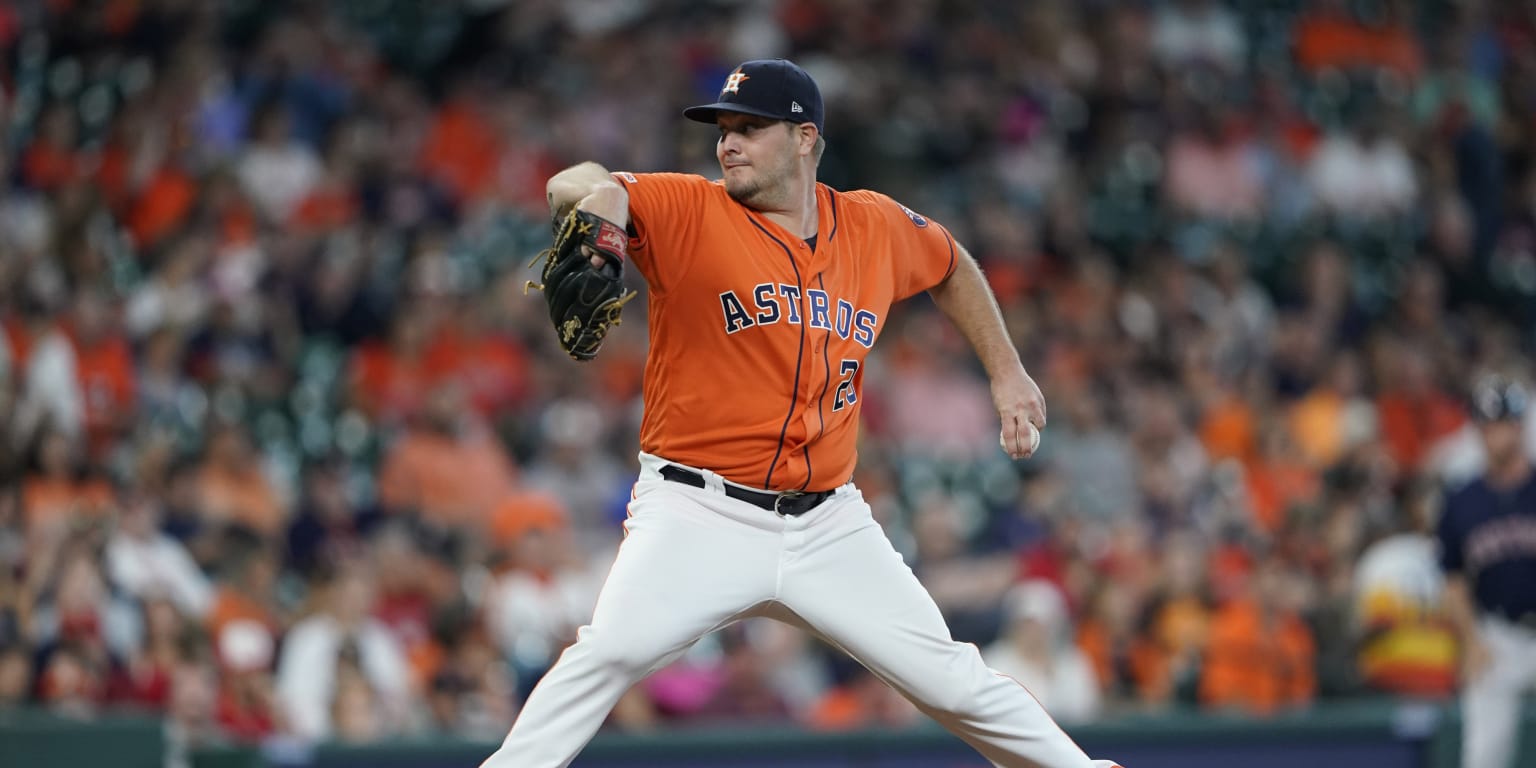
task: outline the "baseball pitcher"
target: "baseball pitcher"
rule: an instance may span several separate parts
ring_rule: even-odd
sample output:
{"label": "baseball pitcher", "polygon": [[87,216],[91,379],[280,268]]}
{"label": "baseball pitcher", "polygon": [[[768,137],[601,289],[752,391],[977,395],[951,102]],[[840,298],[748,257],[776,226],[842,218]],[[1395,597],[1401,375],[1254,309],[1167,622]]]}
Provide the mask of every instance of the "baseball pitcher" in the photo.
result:
{"label": "baseball pitcher", "polygon": [[702,636],[746,617],[767,616],[804,628],[851,655],[999,767],[1110,768],[1111,762],[1090,760],[1020,684],[985,667],[975,646],[954,642],[937,607],[885,536],[853,482],[864,364],[895,302],[925,291],[967,337],[989,373],[1004,449],[1015,459],[1032,455],[1046,420],[1045,402],[1006,334],[997,305],[975,262],[944,227],[875,191],[839,192],[816,181],[824,121],[820,90],[805,71],[784,59],[745,62],[727,77],[715,103],[689,108],[685,117],[716,126],[720,181],[690,175],[612,173],[592,162],[569,168],[547,182],[558,230],[540,279],[561,347],[579,361],[593,357],[628,297],[620,279],[626,262],[649,284],[649,355],[644,379],[640,477],[634,486],[624,540],[590,621],[532,693],[509,735],[483,768],[558,768],[569,765],[628,687],[679,656]]}

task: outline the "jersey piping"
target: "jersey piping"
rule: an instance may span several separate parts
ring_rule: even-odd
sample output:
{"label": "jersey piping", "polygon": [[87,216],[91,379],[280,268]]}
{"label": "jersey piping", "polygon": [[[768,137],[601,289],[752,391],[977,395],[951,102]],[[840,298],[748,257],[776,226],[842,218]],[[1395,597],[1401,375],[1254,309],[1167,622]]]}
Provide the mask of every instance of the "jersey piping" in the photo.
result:
{"label": "jersey piping", "polygon": [[[766,475],[763,488],[772,488],[772,477],[783,450],[788,428],[794,413],[798,398],[798,389],[804,356],[805,334],[805,324],[801,323],[799,333],[799,341],[795,373],[790,400],[790,406],[783,423],[777,446]],[[789,247],[748,214],[747,219],[760,231],[775,242],[783,250],[795,274],[797,286],[803,293],[804,289],[803,279]],[[807,451],[807,464],[809,473],[809,452]]]}
{"label": "jersey piping", "polygon": [[[817,411],[820,427],[817,437],[819,441],[825,433],[824,398],[830,386],[831,374],[829,351],[830,340],[832,335],[829,331],[824,337],[822,358],[824,363],[824,384],[817,401],[818,407]],[[810,487],[813,474],[811,469],[810,452],[806,451],[807,477],[802,489]],[[826,291],[823,275],[817,274],[818,287],[824,292]]]}
{"label": "jersey piping", "polygon": [[828,245],[834,239],[838,228],[837,192],[829,187],[827,187],[829,208],[832,216],[832,224],[827,239]]}

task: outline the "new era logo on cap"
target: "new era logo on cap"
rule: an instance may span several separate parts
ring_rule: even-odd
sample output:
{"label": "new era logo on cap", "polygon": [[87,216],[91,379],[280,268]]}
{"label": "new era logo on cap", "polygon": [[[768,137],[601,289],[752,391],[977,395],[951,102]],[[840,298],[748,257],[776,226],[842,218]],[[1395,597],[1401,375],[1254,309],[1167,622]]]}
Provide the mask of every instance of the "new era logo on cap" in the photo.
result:
{"label": "new era logo on cap", "polygon": [[787,59],[749,61],[742,64],[727,76],[715,103],[691,107],[684,111],[684,117],[701,122],[714,123],[718,112],[736,112],[798,123],[812,122],[822,131],[824,124],[823,102],[817,85],[803,69]]}

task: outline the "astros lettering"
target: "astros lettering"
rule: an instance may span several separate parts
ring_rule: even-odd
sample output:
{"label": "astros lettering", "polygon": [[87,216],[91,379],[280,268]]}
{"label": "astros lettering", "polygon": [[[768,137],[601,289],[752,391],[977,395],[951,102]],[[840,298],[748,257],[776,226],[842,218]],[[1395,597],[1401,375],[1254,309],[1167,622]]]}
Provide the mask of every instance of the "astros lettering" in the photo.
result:
{"label": "astros lettering", "polygon": [[[751,298],[744,301],[732,289],[719,294],[725,333],[732,334],[751,327],[777,324],[782,320],[790,325],[799,325],[801,321],[801,291],[797,286],[779,283],[760,283],[745,294]],[[810,306],[810,328],[833,331],[841,341],[851,338],[867,350],[873,345],[879,320],[879,314],[866,309],[855,310],[854,305],[843,299],[835,299],[835,318],[829,319],[833,301],[824,290],[810,289],[805,292]]]}

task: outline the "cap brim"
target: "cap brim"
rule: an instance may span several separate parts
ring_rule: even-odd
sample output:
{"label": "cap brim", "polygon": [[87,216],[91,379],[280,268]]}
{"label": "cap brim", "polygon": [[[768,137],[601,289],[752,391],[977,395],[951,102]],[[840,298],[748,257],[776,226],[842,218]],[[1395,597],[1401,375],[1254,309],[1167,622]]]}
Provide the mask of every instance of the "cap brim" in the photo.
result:
{"label": "cap brim", "polygon": [[781,120],[786,118],[766,110],[758,109],[735,103],[720,102],[710,104],[695,106],[687,108],[682,113],[685,118],[702,123],[715,124],[718,112],[730,112],[757,116]]}

